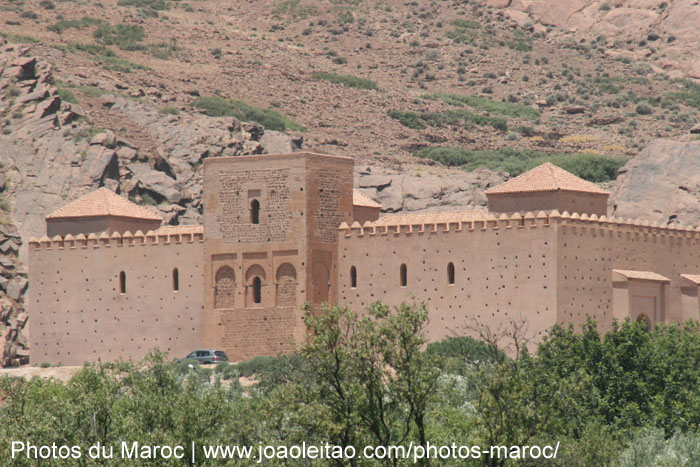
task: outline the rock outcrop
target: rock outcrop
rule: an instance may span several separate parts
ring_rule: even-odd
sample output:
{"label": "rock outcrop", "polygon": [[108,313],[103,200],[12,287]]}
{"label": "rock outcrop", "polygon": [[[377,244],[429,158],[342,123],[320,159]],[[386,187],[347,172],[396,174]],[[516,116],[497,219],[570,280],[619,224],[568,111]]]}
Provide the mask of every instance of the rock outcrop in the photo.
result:
{"label": "rock outcrop", "polygon": [[504,181],[504,177],[487,169],[480,169],[472,172],[430,173],[418,172],[408,173],[380,167],[356,168],[355,181],[356,187],[362,192],[382,205],[382,212],[415,211],[436,211],[452,209],[483,209],[486,205],[485,190]]}
{"label": "rock outcrop", "polygon": [[622,174],[619,178],[610,199],[610,210],[613,215],[626,218],[641,218],[664,224],[698,225],[700,221],[700,141],[682,142],[660,139],[652,141],[640,154],[625,165],[621,170]]}

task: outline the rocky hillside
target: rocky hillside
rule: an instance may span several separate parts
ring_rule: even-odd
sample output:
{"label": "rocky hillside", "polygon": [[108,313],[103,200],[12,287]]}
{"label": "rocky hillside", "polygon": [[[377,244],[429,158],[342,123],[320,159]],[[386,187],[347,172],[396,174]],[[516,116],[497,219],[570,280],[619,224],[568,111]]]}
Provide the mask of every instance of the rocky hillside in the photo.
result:
{"label": "rocky hillside", "polygon": [[[618,216],[645,216],[651,205],[659,222],[696,222],[700,218],[694,165],[700,101],[697,36],[694,32],[700,8],[695,1],[471,0],[392,2],[369,0],[180,1],[170,0],[15,0],[0,4],[0,329],[5,336],[2,364],[22,363],[27,355],[22,297],[27,288],[24,239],[44,234],[44,216],[62,204],[102,185],[139,203],[156,207],[169,224],[199,223],[201,212],[201,162],[208,157],[308,150],[355,157],[357,186],[390,212],[405,210],[439,210],[449,206],[484,207],[484,190],[547,159],[612,188],[611,207]],[[652,190],[642,189],[659,169]],[[683,163],[667,158],[669,154],[682,155]]]}

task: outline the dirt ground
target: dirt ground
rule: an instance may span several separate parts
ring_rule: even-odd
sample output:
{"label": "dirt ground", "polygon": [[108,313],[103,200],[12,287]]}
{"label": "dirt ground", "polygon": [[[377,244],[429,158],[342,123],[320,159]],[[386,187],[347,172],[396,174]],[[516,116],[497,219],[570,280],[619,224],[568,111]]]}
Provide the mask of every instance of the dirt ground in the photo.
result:
{"label": "dirt ground", "polygon": [[45,368],[30,366],[23,366],[16,368],[0,368],[0,377],[5,376],[12,376],[23,377],[27,379],[31,379],[36,376],[44,379],[53,378],[63,382],[66,382],[71,379],[74,374],[82,368],[82,366],[73,366],[51,367]]}

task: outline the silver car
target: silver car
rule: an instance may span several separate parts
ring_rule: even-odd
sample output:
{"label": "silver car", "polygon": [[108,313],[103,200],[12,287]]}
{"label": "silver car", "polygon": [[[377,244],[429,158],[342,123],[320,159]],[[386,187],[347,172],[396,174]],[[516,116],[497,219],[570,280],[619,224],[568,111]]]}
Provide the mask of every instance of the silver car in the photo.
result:
{"label": "silver car", "polygon": [[188,360],[195,360],[202,364],[210,364],[224,362],[228,362],[228,358],[225,352],[219,350],[205,349],[196,350],[191,353],[186,357],[178,360],[180,362]]}

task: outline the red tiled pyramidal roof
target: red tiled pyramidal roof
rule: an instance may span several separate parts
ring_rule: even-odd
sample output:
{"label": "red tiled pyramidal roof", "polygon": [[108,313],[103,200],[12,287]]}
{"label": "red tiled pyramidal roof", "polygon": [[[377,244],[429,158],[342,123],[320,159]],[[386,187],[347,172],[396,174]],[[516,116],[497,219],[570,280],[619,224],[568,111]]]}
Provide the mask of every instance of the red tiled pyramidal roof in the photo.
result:
{"label": "red tiled pyramidal roof", "polygon": [[49,215],[46,219],[97,217],[112,216],[151,220],[162,220],[162,218],[147,208],[140,206],[117,194],[106,188],[102,187],[77,199],[58,209]]}
{"label": "red tiled pyramidal roof", "polygon": [[485,191],[487,195],[494,194],[504,194],[526,192],[536,192],[559,191],[581,192],[597,194],[609,194],[609,192],[603,190],[591,182],[584,180],[548,162],[547,162],[528,171],[502,184]]}
{"label": "red tiled pyramidal roof", "polygon": [[371,207],[380,208],[382,205],[376,202],[358,190],[353,188],[353,204],[359,206]]}

